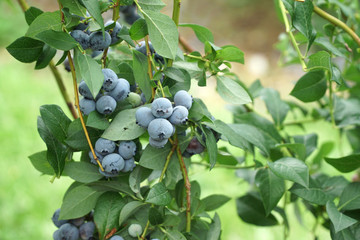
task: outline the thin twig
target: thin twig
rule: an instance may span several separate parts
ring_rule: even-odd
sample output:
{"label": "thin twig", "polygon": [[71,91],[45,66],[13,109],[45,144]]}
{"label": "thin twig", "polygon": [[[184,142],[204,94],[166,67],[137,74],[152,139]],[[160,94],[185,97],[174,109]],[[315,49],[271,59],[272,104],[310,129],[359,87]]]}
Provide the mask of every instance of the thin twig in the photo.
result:
{"label": "thin twig", "polygon": [[165,175],[165,173],[169,164],[171,158],[176,149],[177,146],[175,145],[173,145],[172,148],[167,157],[166,160],[165,164],[159,179],[159,183],[160,181],[161,183]]}
{"label": "thin twig", "polygon": [[194,49],[183,37],[179,35],[179,42],[180,44],[187,53],[190,53],[195,51]]}
{"label": "thin twig", "polygon": [[[245,169],[254,168],[255,166],[256,165],[243,166],[229,165],[219,164],[215,164],[214,168],[218,168],[235,169]],[[211,167],[211,164],[207,163],[199,162],[192,162],[192,164],[199,165],[207,167]]]}

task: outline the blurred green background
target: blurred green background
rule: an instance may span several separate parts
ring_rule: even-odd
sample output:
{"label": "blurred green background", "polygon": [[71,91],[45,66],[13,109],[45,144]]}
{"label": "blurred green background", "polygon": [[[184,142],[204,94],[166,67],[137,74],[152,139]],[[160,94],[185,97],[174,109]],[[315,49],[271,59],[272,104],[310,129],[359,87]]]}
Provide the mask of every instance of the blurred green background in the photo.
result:
{"label": "blurred green background", "polygon": [[[50,176],[41,176],[32,166],[28,159],[29,155],[45,149],[45,145],[37,133],[36,122],[40,106],[44,104],[58,104],[69,114],[51,73],[47,68],[40,71],[34,71],[34,64],[25,64],[18,62],[7,53],[5,47],[25,33],[27,26],[20,8],[16,5],[16,1],[8,1],[0,0],[0,7],[0,158],[0,240],[21,239],[35,240],[50,239],[55,228],[51,220],[54,210],[60,207],[63,194],[72,181],[65,177],[50,184]],[[278,89],[286,98],[298,76],[302,74],[300,67],[277,68],[278,53],[272,49],[283,27],[277,19],[272,1],[220,0],[207,1],[203,0],[191,1],[182,0],[181,23],[196,23],[207,27],[214,33],[216,45],[235,44],[245,52],[246,66],[234,65],[234,70],[247,84],[260,77],[264,86],[270,86]],[[269,228],[252,226],[244,223],[236,216],[235,199],[247,191],[248,185],[242,180],[236,177],[234,170],[216,169],[209,172],[200,167],[192,169],[190,179],[199,181],[202,187],[202,197],[212,194],[227,194],[233,199],[217,211],[222,221],[223,239],[257,239],[268,240],[282,239],[283,230],[281,226]],[[218,97],[214,90],[214,82],[210,80],[207,88],[192,89],[193,95],[203,99],[215,117],[227,122],[231,122],[231,114],[226,109],[225,103]],[[290,216],[290,239],[313,239],[310,230],[314,222],[309,213],[304,213],[305,219],[304,225],[299,224],[294,216],[292,207],[287,209]],[[330,138],[334,138],[334,130],[328,125],[321,122],[306,126],[309,132],[321,129],[320,143]],[[29,4],[45,10],[54,10],[58,7],[56,1],[34,1]],[[181,28],[181,34],[196,48],[200,50],[204,47],[194,36],[192,32]],[[61,65],[59,68],[66,82],[68,91],[72,97],[71,78]],[[319,229],[320,239],[329,239],[329,235],[324,229]],[[303,130],[294,127],[291,132],[302,134]],[[164,1],[170,4],[164,11],[171,13],[171,1]],[[263,109],[262,103],[257,103],[258,109]],[[13,3],[11,7],[7,2]]]}

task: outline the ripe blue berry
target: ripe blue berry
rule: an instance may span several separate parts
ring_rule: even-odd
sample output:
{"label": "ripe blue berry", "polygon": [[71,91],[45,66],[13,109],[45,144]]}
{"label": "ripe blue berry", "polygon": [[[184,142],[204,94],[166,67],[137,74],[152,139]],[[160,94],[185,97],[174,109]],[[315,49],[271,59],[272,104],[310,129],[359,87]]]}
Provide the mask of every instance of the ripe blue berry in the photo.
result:
{"label": "ripe blue berry", "polygon": [[131,224],[128,229],[128,231],[129,235],[133,237],[137,237],[141,235],[142,233],[142,226],[139,224]]}
{"label": "ripe blue berry", "polygon": [[107,139],[101,138],[100,138],[96,141],[95,146],[95,150],[102,155],[106,155],[114,152],[116,147],[116,146],[115,142],[112,141]]}
{"label": "ripe blue berry", "polygon": [[63,225],[59,228],[59,233],[60,239],[64,240],[78,240],[79,238],[79,232],[78,228],[73,225],[69,223],[67,223]]}
{"label": "ripe blue berry", "polygon": [[116,108],[117,103],[116,102],[114,98],[110,96],[106,95],[101,97],[96,101],[96,110],[100,113],[106,115],[111,114]]}
{"label": "ripe blue berry", "polygon": [[68,220],[59,220],[60,211],[60,207],[59,209],[57,209],[54,213],[52,217],[52,220],[55,226],[59,228],[62,225],[68,222]]}
{"label": "ripe blue berry", "polygon": [[[75,28],[74,30],[79,30],[83,31],[87,29],[89,27],[89,23],[79,23]],[[80,20],[84,20],[86,18],[82,17],[81,16]]]}
{"label": "ripe blue berry", "polygon": [[[147,55],[146,45],[145,41],[141,41],[139,44],[139,45],[136,46],[135,50],[136,50],[144,54],[145,55]],[[155,51],[150,41],[149,44],[149,49],[152,55]]]}
{"label": "ripe blue berry", "polygon": [[129,24],[130,25],[131,25],[140,18],[142,18],[136,13],[132,14],[134,15],[126,15],[124,19],[125,19],[125,22]]}
{"label": "ripe blue berry", "polygon": [[85,223],[80,226],[79,231],[81,239],[86,240],[87,240],[94,236],[93,235],[95,231],[95,226],[94,222],[90,221]]}
{"label": "ripe blue berry", "polygon": [[69,220],[69,223],[73,224],[74,226],[79,227],[85,222],[85,217],[82,217],[78,218]]}
{"label": "ripe blue berry", "polygon": [[180,90],[175,94],[174,99],[175,106],[183,106],[187,108],[189,110],[191,108],[192,104],[192,99],[191,95],[187,92],[183,90]]}
{"label": "ripe blue berry", "polygon": [[125,160],[125,165],[123,169],[120,171],[125,172],[129,172],[133,171],[133,170],[136,166],[134,158],[130,158],[132,159]]}
{"label": "ripe blue berry", "polygon": [[151,110],[153,115],[158,118],[166,118],[170,117],[173,111],[172,103],[166,98],[156,98],[151,105]]}
{"label": "ripe blue berry", "polygon": [[153,138],[149,137],[149,143],[152,147],[159,148],[163,148],[166,144],[168,142],[168,138],[165,138],[161,140],[154,140]]}
{"label": "ripe blue berry", "polygon": [[202,153],[205,149],[205,148],[199,141],[195,136],[190,142],[187,148],[186,149],[187,152],[191,155],[198,154]]}
{"label": "ripe blue berry", "polygon": [[92,93],[91,92],[89,88],[86,84],[85,81],[81,81],[81,83],[79,85],[79,93],[84,97],[88,99],[93,99]]}
{"label": "ripe blue berry", "polygon": [[131,159],[134,155],[135,157],[136,150],[136,146],[135,142],[131,141],[124,141],[120,142],[118,151],[121,156],[125,159]]}
{"label": "ripe blue berry", "polygon": [[[93,164],[98,165],[98,164],[95,160],[91,151],[89,151],[88,156],[89,154],[90,162]],[[103,157],[100,153],[99,154],[96,150],[95,153],[100,163],[102,162]]]}
{"label": "ripe blue berry", "polygon": [[105,31],[104,38],[101,31],[97,32],[95,32],[91,33],[89,38],[90,48],[95,51],[101,51],[109,47],[109,46],[111,42],[111,37],[109,33]]}
{"label": "ripe blue berry", "polygon": [[88,115],[93,111],[95,111],[96,107],[95,101],[93,100],[88,99],[86,98],[82,98],[79,102],[80,109],[81,111],[84,115]]}
{"label": "ripe blue berry", "polygon": [[[113,45],[119,42],[120,40],[120,38],[116,35],[121,31],[122,27],[120,24],[121,23],[116,22],[114,28],[113,27],[111,34],[110,32],[111,40],[111,45]],[[110,25],[114,23],[114,21],[112,20],[108,20],[110,21],[106,22],[105,27]]]}
{"label": "ripe blue berry", "polygon": [[172,114],[169,119],[170,122],[175,125],[179,125],[186,124],[186,123],[188,119],[188,115],[189,113],[186,107],[182,106],[176,106],[174,109]]}
{"label": "ripe blue berry", "polygon": [[135,115],[136,119],[136,123],[140,126],[144,128],[147,128],[150,122],[155,119],[155,118],[152,113],[151,109],[147,107],[141,107],[136,111]]}
{"label": "ripe blue berry", "polygon": [[109,240],[124,240],[121,236],[115,235],[116,236],[112,236]]}
{"label": "ripe blue berry", "polygon": [[60,236],[60,231],[57,229],[53,234],[53,240],[62,240]]}
{"label": "ripe blue berry", "polygon": [[109,92],[109,95],[115,99],[117,101],[121,101],[128,97],[128,96],[130,92],[130,85],[128,81],[126,79],[120,78],[117,83],[115,87],[112,91]]}
{"label": "ripe blue berry", "polygon": [[156,118],[158,119],[155,119],[149,123],[148,130],[149,136],[155,140],[159,141],[171,137],[171,136],[173,132],[173,126],[168,120],[160,118]]}
{"label": "ripe blue berry", "polygon": [[73,30],[70,34],[81,46],[84,50],[88,48],[89,48],[89,35],[81,30]]}
{"label": "ripe blue berry", "polygon": [[104,76],[103,89],[106,91],[110,91],[114,89],[117,83],[118,78],[115,72],[112,70],[108,68],[104,68],[106,69],[102,69],[102,72]]}
{"label": "ripe blue berry", "polygon": [[125,164],[124,160],[120,155],[116,153],[113,153],[108,155],[103,158],[102,165],[104,169],[105,173],[116,174],[117,174],[124,168]]}

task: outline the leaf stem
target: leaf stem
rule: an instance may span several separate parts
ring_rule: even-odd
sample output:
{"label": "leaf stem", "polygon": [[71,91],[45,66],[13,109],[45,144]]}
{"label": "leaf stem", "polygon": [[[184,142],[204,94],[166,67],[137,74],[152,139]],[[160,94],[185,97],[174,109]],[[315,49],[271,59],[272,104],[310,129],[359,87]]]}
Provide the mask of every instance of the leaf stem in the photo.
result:
{"label": "leaf stem", "polygon": [[120,7],[120,0],[117,0],[113,7],[113,14],[112,19],[115,23],[119,17]]}
{"label": "leaf stem", "polygon": [[[180,13],[181,5],[181,0],[174,0],[173,3],[173,8],[172,19],[178,28],[179,22]],[[173,62],[172,58],[171,60],[170,58],[167,63],[167,66],[170,67],[172,66]]]}
{"label": "leaf stem", "polygon": [[141,235],[140,239],[143,239],[141,240],[145,239],[146,234],[150,224],[150,221],[148,220],[142,235]]}
{"label": "leaf stem", "polygon": [[18,0],[18,2],[24,13],[28,8],[29,8],[29,6],[26,1],[27,0]]}
{"label": "leaf stem", "polygon": [[83,130],[89,146],[92,153],[93,157],[98,164],[102,172],[104,170],[97,156],[96,155],[89,136],[84,120],[82,114],[80,110],[79,101],[79,94],[77,88],[76,74],[72,57],[69,51],[68,53],[68,57],[69,63],[71,70],[73,80],[73,84],[75,97],[75,104],[78,110],[78,112]]}
{"label": "leaf stem", "polygon": [[343,22],[337,18],[331,15],[315,5],[313,11],[318,15],[331,23],[336,26],[341,28],[351,36],[356,43],[360,46],[360,37],[348,26]]}
{"label": "leaf stem", "polygon": [[307,71],[307,67],[304,60],[304,57],[301,52],[299,48],[299,46],[291,30],[290,24],[286,14],[286,10],[282,0],[278,0],[278,2],[285,25],[285,29],[288,34],[293,46],[295,49],[297,53],[302,67],[305,72]]}
{"label": "leaf stem", "polygon": [[[231,165],[219,164],[215,164],[214,168],[218,168],[235,169],[245,169],[254,168],[255,166],[256,165],[242,166]],[[211,167],[211,164],[207,163],[199,162],[192,162],[192,164],[199,165],[207,167]]]}
{"label": "leaf stem", "polygon": [[195,51],[191,45],[182,37],[179,34],[179,42],[182,47],[183,47],[184,51],[189,52],[190,52],[190,53]]}
{"label": "leaf stem", "polygon": [[160,181],[161,183],[165,175],[165,173],[169,164],[171,158],[176,149],[177,146],[175,145],[173,145],[172,148],[167,157],[166,160],[165,164],[159,179],[159,183]]}
{"label": "leaf stem", "polygon": [[332,87],[332,83],[330,78],[330,74],[328,72],[326,73],[328,80],[329,97],[329,109],[331,120],[332,126],[335,127],[336,127],[335,119],[334,114],[334,95]]}

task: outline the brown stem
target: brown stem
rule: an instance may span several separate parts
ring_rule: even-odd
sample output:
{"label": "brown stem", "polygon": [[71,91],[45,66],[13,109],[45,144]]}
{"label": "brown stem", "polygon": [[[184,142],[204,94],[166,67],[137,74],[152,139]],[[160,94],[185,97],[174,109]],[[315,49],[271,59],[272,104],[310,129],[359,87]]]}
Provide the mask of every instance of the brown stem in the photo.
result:
{"label": "brown stem", "polygon": [[102,67],[105,68],[106,66],[106,61],[108,50],[110,48],[106,48],[103,53],[101,60],[102,64]]}
{"label": "brown stem", "polygon": [[[153,77],[152,68],[151,57],[151,53],[149,45],[149,39],[148,34],[145,38],[146,51],[148,66],[148,75],[150,79],[150,81],[151,81]],[[155,95],[155,88],[152,88],[152,99],[154,99]]]}
{"label": "brown stem", "polygon": [[29,7],[29,6],[25,0],[18,0],[18,2],[24,13]]}
{"label": "brown stem", "polygon": [[179,42],[180,44],[187,53],[190,53],[195,51],[193,47],[187,42],[185,38],[184,38],[179,35]]}
{"label": "brown stem", "polygon": [[177,146],[175,145],[173,145],[172,148],[167,157],[166,160],[165,164],[160,177],[159,180],[160,183],[163,179],[165,175],[165,173],[169,164],[171,158],[176,149]]}

